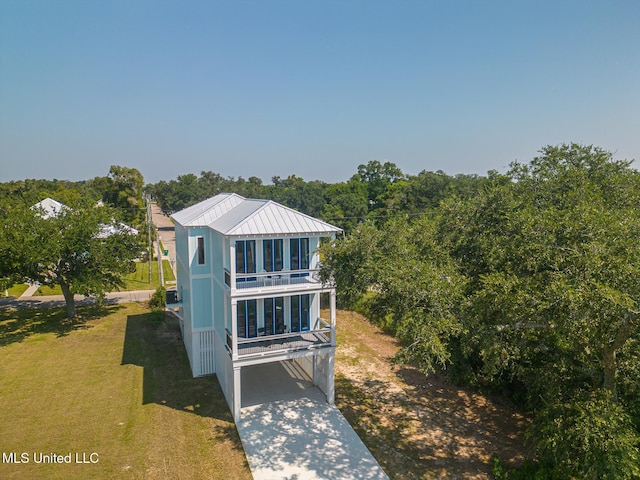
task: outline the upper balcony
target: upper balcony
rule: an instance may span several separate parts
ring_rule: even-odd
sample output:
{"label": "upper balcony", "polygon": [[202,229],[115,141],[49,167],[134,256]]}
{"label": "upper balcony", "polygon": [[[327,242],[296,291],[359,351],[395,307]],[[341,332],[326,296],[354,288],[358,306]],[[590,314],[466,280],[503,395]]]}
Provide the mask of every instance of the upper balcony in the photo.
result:
{"label": "upper balcony", "polygon": [[[271,293],[284,292],[290,290],[319,289],[322,285],[318,269],[309,269],[307,270],[301,270],[239,274],[236,275],[235,287],[238,293]],[[231,288],[231,274],[226,268],[224,271],[225,284]]]}

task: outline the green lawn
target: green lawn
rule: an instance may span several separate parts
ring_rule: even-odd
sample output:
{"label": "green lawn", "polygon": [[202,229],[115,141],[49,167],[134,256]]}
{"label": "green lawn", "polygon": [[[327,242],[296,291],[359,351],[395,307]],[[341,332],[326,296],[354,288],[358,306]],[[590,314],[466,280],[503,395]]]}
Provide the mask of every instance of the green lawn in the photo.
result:
{"label": "green lawn", "polygon": [[[145,290],[155,290],[160,284],[158,272],[158,260],[151,262],[152,272],[152,282],[149,283],[149,263],[136,262],[136,271],[128,275],[124,278],[125,286],[120,290],[124,291]],[[62,295],[62,292],[59,286],[53,287],[42,286],[36,291],[35,296]],[[169,260],[163,260],[163,271],[165,282],[176,280],[171,267]]]}
{"label": "green lawn", "polygon": [[17,284],[19,285],[14,285],[10,288],[8,290],[9,296],[12,297],[19,297],[26,291],[29,286],[28,284]]}
{"label": "green lawn", "polygon": [[[60,479],[90,478],[135,479],[141,478],[196,479],[213,478],[250,479],[251,475],[232,418],[215,377],[192,378],[176,320],[162,312],[151,313],[142,304],[103,307],[79,307],[79,319],[68,321],[63,308],[55,309],[0,311],[0,377],[2,381],[0,399],[0,427],[3,452],[25,452],[30,462],[21,464],[0,463],[0,479],[37,478]],[[65,456],[71,454],[72,464],[35,464],[33,455],[53,453]],[[82,458],[98,460],[95,464],[75,463],[76,453]]]}

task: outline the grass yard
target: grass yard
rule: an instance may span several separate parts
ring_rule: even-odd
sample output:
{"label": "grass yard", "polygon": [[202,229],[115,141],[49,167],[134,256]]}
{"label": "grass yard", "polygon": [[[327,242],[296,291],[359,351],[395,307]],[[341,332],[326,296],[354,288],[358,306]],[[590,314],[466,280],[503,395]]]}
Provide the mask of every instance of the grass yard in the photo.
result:
{"label": "grass yard", "polygon": [[26,284],[20,284],[14,285],[10,288],[8,289],[8,293],[10,297],[19,297],[28,289],[29,285],[25,283]]}
{"label": "grass yard", "polygon": [[[73,321],[67,320],[64,308],[0,310],[0,450],[6,456],[14,452],[19,460],[24,454],[29,463],[0,462],[0,478],[95,479],[252,479],[234,422],[215,377],[192,378],[176,319],[161,312],[151,312],[142,304],[100,306],[79,307],[79,317]],[[521,432],[528,420],[505,403],[453,386],[442,375],[425,376],[411,367],[395,368],[390,362],[398,347],[397,341],[379,330],[357,313],[340,311],[336,360],[336,404],[392,479],[460,478],[490,480],[490,456],[497,452],[503,461],[518,463],[526,455]],[[60,455],[72,463],[35,463],[42,455]]]}
{"label": "grass yard", "polygon": [[[152,270],[152,282],[149,284],[149,264],[145,262],[136,262],[136,271],[124,277],[125,286],[121,288],[121,291],[150,290],[155,290],[160,284],[158,269],[158,260],[151,262]],[[34,295],[37,296],[62,295],[62,292],[59,286],[51,287],[45,286],[41,286]],[[163,260],[163,273],[165,282],[176,280],[171,267],[169,260]]]}
{"label": "grass yard", "polygon": [[[20,464],[0,463],[0,478],[97,479],[199,479],[203,478],[250,479],[251,475],[230,413],[214,376],[192,379],[177,321],[161,312],[151,313],[143,304],[80,308],[78,320],[68,321],[63,308],[32,310],[0,310],[0,411],[1,451],[6,454],[16,452],[19,458],[24,452],[29,462]],[[34,463],[40,456],[52,454],[70,456],[72,463]],[[97,460],[97,463],[76,463],[76,453],[78,460]]]}

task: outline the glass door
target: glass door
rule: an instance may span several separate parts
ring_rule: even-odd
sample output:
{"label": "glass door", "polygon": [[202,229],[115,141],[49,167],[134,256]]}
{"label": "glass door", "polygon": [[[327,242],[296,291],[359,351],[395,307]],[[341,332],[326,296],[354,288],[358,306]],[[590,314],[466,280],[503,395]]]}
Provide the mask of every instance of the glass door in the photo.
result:
{"label": "glass door", "polygon": [[[236,273],[241,275],[243,274],[256,273],[255,240],[243,240],[241,241],[236,241]],[[255,281],[257,277],[244,277],[236,279],[238,283],[249,281]]]}
{"label": "glass door", "polygon": [[237,322],[238,338],[252,338],[257,336],[257,300],[246,300],[244,301],[238,301],[237,306]]}

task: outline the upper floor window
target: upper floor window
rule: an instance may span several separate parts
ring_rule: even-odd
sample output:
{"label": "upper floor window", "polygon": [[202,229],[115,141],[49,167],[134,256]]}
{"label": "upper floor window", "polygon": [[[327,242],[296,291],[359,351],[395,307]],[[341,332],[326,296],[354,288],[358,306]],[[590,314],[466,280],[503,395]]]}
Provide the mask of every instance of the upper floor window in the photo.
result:
{"label": "upper floor window", "polygon": [[274,240],[263,240],[263,267],[266,272],[283,271],[283,239],[276,239]]}
{"label": "upper floor window", "polygon": [[236,241],[236,273],[242,274],[245,273],[256,273],[255,240],[247,240],[245,241]]}
{"label": "upper floor window", "polygon": [[304,270],[309,268],[309,238],[296,238],[294,239],[290,239],[290,258],[291,270]]}
{"label": "upper floor window", "polygon": [[205,252],[204,237],[199,236],[201,237],[197,237],[197,264],[200,265],[204,265],[205,263]]}

